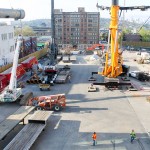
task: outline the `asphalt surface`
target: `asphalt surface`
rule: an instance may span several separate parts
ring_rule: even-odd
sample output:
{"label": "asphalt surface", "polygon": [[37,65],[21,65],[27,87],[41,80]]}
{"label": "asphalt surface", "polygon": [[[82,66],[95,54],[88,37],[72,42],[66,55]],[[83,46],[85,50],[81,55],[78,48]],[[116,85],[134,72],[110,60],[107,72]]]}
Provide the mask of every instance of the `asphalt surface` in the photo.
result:
{"label": "asphalt surface", "polygon": [[[147,129],[150,122],[150,120],[146,120],[149,116],[150,110],[148,110],[143,114],[145,119],[143,119],[142,121],[142,116],[144,103],[137,104],[135,98],[134,93],[130,93],[127,91],[113,90],[115,91],[105,90],[102,86],[97,86],[98,90],[97,92],[88,92],[88,87],[92,83],[88,81],[92,71],[97,71],[99,66],[95,65],[94,62],[90,63],[84,58],[87,56],[78,56],[76,64],[67,63],[71,66],[72,77],[71,75],[71,83],[67,82],[66,84],[56,84],[51,87],[51,91],[40,91],[37,85],[26,85],[26,89],[23,89],[24,93],[28,91],[33,91],[35,96],[42,95],[46,95],[62,93],[66,93],[67,104],[67,108],[60,112],[54,112],[48,120],[46,128],[38,138],[30,150],[46,150],[50,149],[55,150],[82,150],[86,149],[93,150],[91,149],[112,150],[150,150],[150,141],[147,133]],[[4,104],[0,106],[0,121],[4,120],[8,116],[20,107],[16,104]],[[137,135],[138,139],[132,145],[130,142],[130,133],[133,128]],[[19,127],[1,144],[1,148],[5,146],[13,137],[20,129]],[[96,147],[92,146],[92,137],[93,132],[97,132],[97,143]],[[102,77],[95,75],[98,82],[102,82]],[[145,97],[141,97],[142,101],[145,102]],[[58,65],[64,65],[61,61]],[[144,124],[145,121],[148,124]],[[149,103],[146,105],[150,105]]]}

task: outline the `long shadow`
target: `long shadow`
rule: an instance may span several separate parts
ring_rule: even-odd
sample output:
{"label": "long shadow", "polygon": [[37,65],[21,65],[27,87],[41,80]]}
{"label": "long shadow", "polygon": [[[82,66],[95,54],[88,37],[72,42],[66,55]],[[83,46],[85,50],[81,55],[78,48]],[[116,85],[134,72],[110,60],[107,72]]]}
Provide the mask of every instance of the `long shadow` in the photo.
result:
{"label": "long shadow", "polygon": [[[68,100],[67,103],[67,104],[80,103],[92,102],[96,101],[94,102],[98,101],[113,100],[123,99],[127,99],[127,97],[125,96],[120,96],[112,97],[108,97],[96,99],[91,99],[85,98],[85,95],[83,94],[68,94],[70,95],[66,96],[72,100]],[[146,95],[138,95],[137,97],[145,97],[150,95],[148,94]],[[80,99],[82,100],[77,100],[78,97],[82,98]],[[128,96],[128,98],[133,97],[133,96]],[[76,101],[71,101],[74,100]],[[137,96],[134,96],[135,97]]]}
{"label": "long shadow", "polygon": [[[136,133],[137,136],[140,142],[141,144],[140,144],[136,139],[131,145],[130,141],[130,133],[123,133],[119,132],[115,133],[109,132],[103,132],[95,130],[94,130],[92,133],[90,128],[89,127],[89,132],[87,131],[88,132],[81,131],[80,126],[81,128],[81,123],[80,121],[70,120],[60,120],[60,121],[55,127],[50,124],[49,125],[46,130],[48,130],[48,133],[44,134],[38,138],[34,145],[32,146],[31,150],[35,150],[33,149],[40,150],[46,150],[48,147],[53,150],[78,150],[103,149],[109,150],[110,149],[137,150],[141,150],[140,146],[142,144],[145,150],[149,150],[150,142],[150,141],[146,133]],[[93,132],[97,133],[97,143],[95,147],[93,145],[92,136]],[[54,117],[50,119],[52,123],[54,121],[51,119],[55,119],[55,117]],[[87,127],[86,125],[86,131],[87,129],[88,125]]]}
{"label": "long shadow", "polygon": [[72,113],[92,113],[92,111],[99,110],[108,110],[108,108],[89,108],[85,107],[87,108],[82,108],[78,106],[67,106],[65,110],[64,109],[63,113],[69,113],[67,112]]}

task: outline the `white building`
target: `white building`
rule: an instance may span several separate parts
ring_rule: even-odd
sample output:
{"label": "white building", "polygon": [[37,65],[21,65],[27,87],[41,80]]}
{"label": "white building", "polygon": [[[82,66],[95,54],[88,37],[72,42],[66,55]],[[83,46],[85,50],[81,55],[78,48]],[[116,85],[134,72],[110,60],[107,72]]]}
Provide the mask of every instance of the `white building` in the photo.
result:
{"label": "white building", "polygon": [[14,27],[12,26],[0,26],[0,66],[2,66],[12,62],[13,60],[14,53],[15,47],[14,32]]}

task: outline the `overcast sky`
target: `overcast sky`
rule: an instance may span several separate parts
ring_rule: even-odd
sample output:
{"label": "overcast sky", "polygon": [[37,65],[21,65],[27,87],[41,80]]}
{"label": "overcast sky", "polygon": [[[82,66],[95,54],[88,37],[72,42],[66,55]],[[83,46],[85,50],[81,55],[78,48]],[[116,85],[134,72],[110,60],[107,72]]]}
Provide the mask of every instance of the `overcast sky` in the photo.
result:
{"label": "overcast sky", "polygon": [[[47,19],[51,18],[51,0],[0,0],[0,8],[5,8],[24,9],[26,14],[24,20],[45,19]],[[54,0],[55,4],[55,9],[63,9],[63,11],[70,11],[74,12],[78,10],[76,9],[79,7],[85,7],[85,10],[88,12],[95,12],[100,11],[102,19],[103,18],[108,18],[110,17],[109,12],[105,10],[106,11],[98,10],[96,7],[97,1],[99,5],[110,6],[111,6],[111,4],[112,0]],[[141,21],[139,22],[144,22],[150,15],[150,9],[147,11],[127,11],[125,14],[125,18],[129,20],[129,19],[134,20],[138,19]],[[140,5],[150,6],[150,0],[125,0],[126,6],[142,6]],[[119,0],[119,5],[122,6],[124,5],[124,0]]]}

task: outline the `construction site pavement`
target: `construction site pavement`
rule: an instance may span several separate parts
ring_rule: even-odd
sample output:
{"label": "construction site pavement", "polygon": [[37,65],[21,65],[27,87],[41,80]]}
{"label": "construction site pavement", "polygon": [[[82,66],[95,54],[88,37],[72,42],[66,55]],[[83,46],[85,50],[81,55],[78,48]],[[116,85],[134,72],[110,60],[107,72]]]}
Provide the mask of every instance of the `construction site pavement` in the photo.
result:
{"label": "construction site pavement", "polygon": [[[134,93],[127,91],[113,90],[115,91],[105,90],[100,86],[96,86],[99,90],[96,92],[88,92],[88,87],[92,83],[88,81],[92,71],[97,71],[98,68],[97,63],[92,62],[88,62],[85,58],[87,56],[77,56],[77,62],[73,64],[71,63],[65,63],[60,62],[59,65],[65,65],[67,64],[71,66],[72,75],[71,78],[71,83],[67,82],[66,84],[56,84],[52,86],[51,91],[40,91],[38,85],[26,85],[26,88],[22,90],[25,92],[32,91],[36,96],[41,95],[48,95],[61,93],[65,93],[67,98],[67,108],[60,112],[54,112],[48,120],[46,129],[42,133],[36,141],[30,150],[45,150],[49,149],[58,150],[90,150],[94,149],[109,150],[150,150],[150,142],[148,134],[147,134],[150,121],[149,119],[150,109],[148,108],[150,104],[146,102],[145,98],[139,97],[140,100],[135,100]],[[0,111],[1,121],[7,116],[17,109],[17,105],[13,108],[8,104],[5,106],[0,104]],[[133,128],[137,135],[138,139],[132,145],[130,142],[130,133]],[[92,145],[92,136],[93,132],[97,132],[97,144],[94,148]],[[96,76],[98,82],[102,82],[102,77],[98,75],[94,75]],[[7,110],[7,114],[4,113],[4,110]],[[143,111],[144,107],[146,109]]]}

